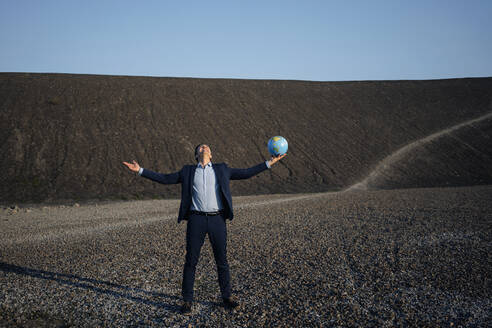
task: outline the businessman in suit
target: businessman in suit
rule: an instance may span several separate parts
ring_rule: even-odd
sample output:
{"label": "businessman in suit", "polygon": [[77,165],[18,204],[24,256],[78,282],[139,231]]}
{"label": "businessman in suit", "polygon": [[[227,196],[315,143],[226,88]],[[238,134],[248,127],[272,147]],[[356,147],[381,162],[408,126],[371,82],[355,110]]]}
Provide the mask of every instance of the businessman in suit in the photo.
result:
{"label": "businessman in suit", "polygon": [[195,271],[206,233],[208,234],[213,251],[217,267],[219,284],[224,306],[228,308],[235,308],[239,303],[231,298],[230,272],[226,254],[226,244],[227,238],[226,219],[233,220],[233,214],[232,198],[230,193],[229,180],[247,179],[269,168],[287,154],[279,156],[247,169],[229,168],[226,163],[211,164],[212,154],[210,147],[204,143],[195,147],[195,158],[198,165],[185,165],[180,171],[169,174],[161,174],[142,168],[135,160],[131,163],[123,162],[131,171],[136,172],[143,177],[164,184],[176,184],[181,183],[182,187],[181,194],[181,201],[178,218],[178,223],[187,219],[186,244],[186,255],[183,273],[182,291],[183,301],[181,312],[185,314],[190,313],[193,299],[193,288],[195,277]]}

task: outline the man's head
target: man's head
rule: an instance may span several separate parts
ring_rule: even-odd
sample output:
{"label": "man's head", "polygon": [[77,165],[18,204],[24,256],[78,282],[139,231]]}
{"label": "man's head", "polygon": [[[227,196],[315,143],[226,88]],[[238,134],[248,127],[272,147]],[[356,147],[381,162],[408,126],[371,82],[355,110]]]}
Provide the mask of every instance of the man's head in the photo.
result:
{"label": "man's head", "polygon": [[211,160],[212,156],[212,155],[210,147],[206,144],[200,144],[195,147],[195,158],[198,163],[201,159],[205,159],[205,157],[208,157],[208,160]]}

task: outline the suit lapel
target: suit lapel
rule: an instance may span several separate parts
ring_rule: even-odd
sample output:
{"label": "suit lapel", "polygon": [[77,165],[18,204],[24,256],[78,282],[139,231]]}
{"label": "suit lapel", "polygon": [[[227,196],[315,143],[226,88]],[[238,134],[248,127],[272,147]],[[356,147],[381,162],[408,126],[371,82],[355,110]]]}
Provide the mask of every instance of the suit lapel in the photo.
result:
{"label": "suit lapel", "polygon": [[216,178],[217,182],[221,188],[222,189],[221,183],[222,179],[221,170],[220,170],[218,165],[211,164],[214,171]]}
{"label": "suit lapel", "polygon": [[216,176],[216,180],[219,186],[220,190],[222,194],[227,200],[224,184],[226,183],[224,178],[223,177],[223,166],[221,165],[212,165],[213,168]]}
{"label": "suit lapel", "polygon": [[191,197],[193,190],[194,177],[196,169],[196,165],[192,165],[190,170],[189,177],[189,193],[190,197]]}

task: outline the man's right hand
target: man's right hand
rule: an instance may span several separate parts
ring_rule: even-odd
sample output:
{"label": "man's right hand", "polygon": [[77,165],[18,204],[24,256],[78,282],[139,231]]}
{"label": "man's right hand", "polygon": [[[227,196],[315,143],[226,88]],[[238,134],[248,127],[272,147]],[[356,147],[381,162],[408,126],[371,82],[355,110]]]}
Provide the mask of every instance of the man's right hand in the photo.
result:
{"label": "man's right hand", "polygon": [[140,169],[140,165],[135,161],[133,159],[132,163],[124,162],[122,163],[127,166],[131,171],[136,172],[138,173]]}

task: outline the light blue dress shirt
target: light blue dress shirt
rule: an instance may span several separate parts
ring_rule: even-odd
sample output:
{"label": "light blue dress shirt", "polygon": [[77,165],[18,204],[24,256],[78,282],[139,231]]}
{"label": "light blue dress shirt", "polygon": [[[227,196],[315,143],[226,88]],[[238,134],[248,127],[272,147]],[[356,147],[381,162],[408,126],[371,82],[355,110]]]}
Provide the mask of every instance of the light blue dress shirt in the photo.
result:
{"label": "light blue dress shirt", "polygon": [[206,212],[215,212],[223,209],[222,200],[220,194],[220,188],[216,178],[214,170],[210,161],[204,168],[201,163],[198,163],[195,172],[192,190],[192,201],[191,210]]}

